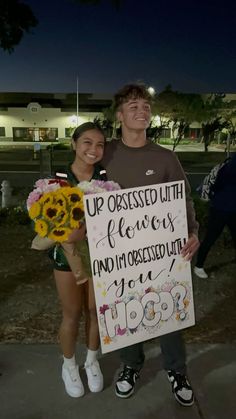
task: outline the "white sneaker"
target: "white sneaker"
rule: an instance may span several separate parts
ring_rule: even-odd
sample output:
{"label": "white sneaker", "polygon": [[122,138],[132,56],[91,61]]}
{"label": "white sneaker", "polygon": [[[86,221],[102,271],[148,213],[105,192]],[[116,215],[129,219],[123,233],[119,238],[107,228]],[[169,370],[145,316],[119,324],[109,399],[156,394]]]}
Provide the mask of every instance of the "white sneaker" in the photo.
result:
{"label": "white sneaker", "polygon": [[198,268],[196,265],[194,268],[194,273],[200,278],[204,279],[208,278],[208,275],[203,268]]}
{"label": "white sneaker", "polygon": [[88,386],[91,392],[99,392],[103,390],[103,376],[98,362],[97,360],[92,363],[93,364],[88,365],[87,366],[85,362],[85,369],[87,376],[88,382]]}
{"label": "white sneaker", "polygon": [[77,398],[78,397],[82,397],[84,394],[84,387],[79,374],[79,370],[77,365],[76,365],[72,367],[65,367],[63,364],[62,369],[62,378],[64,382],[66,391],[69,396]]}

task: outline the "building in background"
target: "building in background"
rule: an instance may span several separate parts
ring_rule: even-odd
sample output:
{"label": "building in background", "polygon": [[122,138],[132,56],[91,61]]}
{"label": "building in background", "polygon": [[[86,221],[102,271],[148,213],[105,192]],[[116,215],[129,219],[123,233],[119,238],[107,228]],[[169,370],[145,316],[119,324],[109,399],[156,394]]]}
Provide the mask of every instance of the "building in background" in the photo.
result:
{"label": "building in background", "polygon": [[[106,113],[102,112],[111,107],[112,101],[112,95],[98,94],[54,93],[0,93],[0,145],[6,141],[17,142],[49,142],[69,140],[75,127],[83,122],[92,121],[96,118],[101,120],[106,119]],[[202,136],[202,131],[201,124],[197,122],[193,122],[185,132],[184,137],[193,140],[200,140]],[[175,131],[173,127],[173,122],[169,122],[167,126],[162,128],[161,138],[166,139],[175,138]],[[230,104],[235,104],[236,110],[236,94],[224,94],[223,101]],[[160,126],[160,119],[158,115],[154,115],[153,122],[153,126]],[[111,137],[111,133],[107,133],[107,138]],[[233,125],[236,124],[234,115]],[[210,95],[202,95],[203,98]]]}
{"label": "building in background", "polygon": [[112,101],[112,96],[101,96],[97,94],[78,94],[65,94],[57,93],[53,94],[45,93],[0,93],[0,143],[7,140],[12,141],[39,142],[50,142],[71,137],[71,133],[76,126],[87,121],[92,121],[103,116],[103,110],[111,105]]}

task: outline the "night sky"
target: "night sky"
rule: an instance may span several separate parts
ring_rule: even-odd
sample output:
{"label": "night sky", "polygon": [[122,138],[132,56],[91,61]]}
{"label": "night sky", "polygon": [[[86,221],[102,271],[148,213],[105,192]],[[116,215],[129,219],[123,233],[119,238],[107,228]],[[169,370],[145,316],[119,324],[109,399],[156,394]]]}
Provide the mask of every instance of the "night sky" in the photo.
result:
{"label": "night sky", "polygon": [[89,6],[73,3],[73,0],[23,0],[30,5],[39,22],[38,26],[33,29],[33,34],[25,35],[22,41],[12,54],[0,50],[0,91],[31,92],[76,92],[76,76],[79,80],[79,91],[85,93],[113,93],[124,84],[141,80],[154,87],[158,93],[169,83],[175,91],[204,93],[215,92],[236,93],[236,1],[190,0],[169,1],[165,0],[124,0],[123,5],[118,11],[106,0],[100,6]]}

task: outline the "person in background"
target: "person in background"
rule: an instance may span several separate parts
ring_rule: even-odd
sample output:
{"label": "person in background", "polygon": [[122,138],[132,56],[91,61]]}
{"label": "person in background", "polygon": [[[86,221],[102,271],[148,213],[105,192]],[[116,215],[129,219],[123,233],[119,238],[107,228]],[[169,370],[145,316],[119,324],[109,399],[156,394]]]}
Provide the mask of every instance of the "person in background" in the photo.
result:
{"label": "person in background", "polygon": [[[186,197],[189,238],[182,250],[182,256],[190,261],[199,246],[197,235],[198,229],[190,193],[190,187],[183,170],[176,156],[173,152],[151,142],[147,139],[146,130],[150,124],[151,114],[151,97],[146,87],[138,84],[132,84],[123,87],[114,97],[114,103],[117,119],[121,124],[122,136],[121,140],[113,140],[107,143],[102,163],[106,170],[108,178],[118,182],[122,188],[128,188],[181,180],[185,180],[186,188]],[[173,392],[177,401],[184,406],[191,406],[194,401],[193,391],[186,377],[186,360],[185,347],[180,331],[160,337],[161,348],[164,359],[164,367],[167,371],[167,376],[172,386]],[[128,398],[134,393],[135,383],[139,376],[144,362],[144,354],[142,342],[120,350],[121,360],[123,364],[123,368],[116,383],[116,396],[123,398]]]}
{"label": "person in background", "polygon": [[[77,285],[75,276],[72,273],[64,253],[62,246],[57,245],[50,250],[50,256],[53,260],[54,266],[54,274],[56,285],[62,308],[62,321],[59,332],[60,343],[63,355],[62,376],[65,386],[66,392],[72,397],[80,397],[84,395],[84,387],[81,380],[75,354],[79,321],[84,308],[86,323],[86,334],[87,354],[84,367],[87,375],[88,382],[88,386],[91,392],[100,392],[103,388],[103,378],[97,358],[98,349],[100,344],[94,292],[92,280],[91,277],[81,285]],[[98,163],[103,156],[105,141],[104,135],[100,127],[91,122],[88,122],[81,125],[75,129],[72,139],[72,146],[75,157],[73,162],[66,173],[61,173],[57,176],[65,178],[72,185],[76,185],[81,181],[94,179],[107,180],[103,169]],[[75,229],[69,238],[69,243],[75,243],[85,237],[85,226],[80,229]]]}
{"label": "person in background", "polygon": [[200,246],[197,256],[196,264],[194,268],[194,272],[199,278],[207,279],[208,275],[204,268],[205,261],[210,250],[226,226],[228,227],[232,237],[234,247],[236,250],[236,153],[234,153],[231,159],[225,163],[225,164],[219,171],[215,183],[212,187],[207,229],[206,234]]}

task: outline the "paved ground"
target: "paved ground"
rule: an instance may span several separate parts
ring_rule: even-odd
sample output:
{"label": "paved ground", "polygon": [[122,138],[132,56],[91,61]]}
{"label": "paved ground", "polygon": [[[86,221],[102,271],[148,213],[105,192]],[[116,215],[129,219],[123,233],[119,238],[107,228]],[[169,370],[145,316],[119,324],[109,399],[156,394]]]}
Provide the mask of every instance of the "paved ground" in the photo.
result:
{"label": "paved ground", "polygon": [[[137,383],[136,393],[131,398],[126,400],[118,399],[114,394],[114,377],[119,369],[119,360],[117,351],[101,357],[100,363],[105,379],[105,388],[100,394],[89,393],[87,386],[85,396],[78,399],[71,398],[65,394],[60,375],[61,360],[58,345],[0,345],[0,369],[2,373],[0,380],[0,419],[118,419],[122,418],[141,419],[234,419],[236,407],[235,389],[236,377],[236,363],[235,359],[236,345],[224,344],[211,345],[205,344],[192,344],[187,346],[189,377],[195,392],[196,400],[195,405],[189,408],[180,406],[173,397],[165,373],[162,369],[160,350],[156,341],[145,345],[146,359],[141,378]],[[85,355],[85,346],[78,346],[77,354],[81,353],[81,365],[83,364]],[[85,374],[82,369],[81,376],[85,383]]]}

